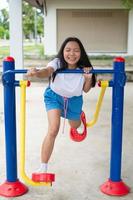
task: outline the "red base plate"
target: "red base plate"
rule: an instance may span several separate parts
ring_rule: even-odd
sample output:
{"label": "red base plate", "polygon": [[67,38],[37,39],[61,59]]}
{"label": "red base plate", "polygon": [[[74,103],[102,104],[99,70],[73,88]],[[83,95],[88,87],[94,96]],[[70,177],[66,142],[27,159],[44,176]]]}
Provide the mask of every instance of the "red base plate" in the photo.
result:
{"label": "red base plate", "polygon": [[55,174],[47,173],[33,173],[32,176],[32,180],[36,182],[50,182],[50,183],[55,181]]}
{"label": "red base plate", "polygon": [[110,180],[108,180],[108,181],[104,183],[104,184],[100,186],[100,190],[104,193],[108,195],[117,196],[123,196],[129,193],[130,192],[130,188],[123,182],[122,181],[118,182],[114,182]]}
{"label": "red base plate", "polygon": [[0,184],[0,195],[2,196],[9,197],[13,197],[20,196],[26,193],[28,190],[27,186],[26,186],[22,183],[19,181],[13,182],[9,182],[8,181],[4,182],[1,186]]}

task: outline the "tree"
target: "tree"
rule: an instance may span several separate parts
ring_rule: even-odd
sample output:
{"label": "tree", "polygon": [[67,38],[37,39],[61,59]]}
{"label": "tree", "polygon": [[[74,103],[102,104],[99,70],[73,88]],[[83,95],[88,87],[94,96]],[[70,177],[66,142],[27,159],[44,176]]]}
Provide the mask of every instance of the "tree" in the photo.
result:
{"label": "tree", "polygon": [[0,25],[0,38],[3,39],[4,38],[5,28],[4,30],[3,26]]}
{"label": "tree", "polygon": [[33,9],[29,4],[25,3],[23,3],[23,28],[24,34],[26,38],[29,38],[32,32],[33,33],[34,31],[34,13]]}
{"label": "tree", "polygon": [[23,29],[25,37],[26,38],[30,38],[32,35],[35,39],[36,34],[40,36],[43,35],[43,14],[38,9],[34,8],[30,5],[28,3],[24,2],[23,5]]}
{"label": "tree", "polygon": [[5,39],[3,38],[7,38],[8,40],[9,36],[9,15],[7,10],[6,9],[2,9],[1,11],[0,9],[0,38]]}
{"label": "tree", "polygon": [[133,7],[133,0],[121,0],[123,5],[124,5],[124,7],[128,9],[132,9]]}

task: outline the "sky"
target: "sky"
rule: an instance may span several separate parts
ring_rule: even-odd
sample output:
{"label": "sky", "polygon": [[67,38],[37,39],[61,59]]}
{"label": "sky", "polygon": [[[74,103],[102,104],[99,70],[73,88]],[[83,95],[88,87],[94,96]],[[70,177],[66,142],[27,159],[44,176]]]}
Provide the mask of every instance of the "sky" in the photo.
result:
{"label": "sky", "polygon": [[0,0],[0,10],[4,8],[7,8],[8,6],[7,0]]}

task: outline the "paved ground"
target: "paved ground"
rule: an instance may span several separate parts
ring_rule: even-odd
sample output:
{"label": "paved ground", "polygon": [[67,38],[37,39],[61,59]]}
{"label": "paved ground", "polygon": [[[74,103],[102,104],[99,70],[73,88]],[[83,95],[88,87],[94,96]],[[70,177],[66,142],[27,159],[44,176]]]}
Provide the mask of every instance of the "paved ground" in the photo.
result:
{"label": "paved ground", "polygon": [[[80,143],[73,142],[69,137],[69,128],[67,123],[64,136],[61,132],[62,126],[56,141],[55,148],[49,164],[49,171],[56,174],[56,180],[52,187],[35,187],[29,186],[29,192],[21,197],[13,198],[8,199],[27,200],[109,200],[113,198],[113,200],[133,200],[133,158],[132,154],[133,150],[133,139],[132,135],[133,131],[132,121],[133,105],[132,101],[133,95],[133,83],[127,83],[125,90],[124,124],[123,125],[123,148],[122,171],[122,178],[125,183],[131,187],[131,193],[122,197],[113,197],[105,195],[99,190],[99,186],[108,179],[109,175],[110,154],[111,132],[110,128],[111,114],[111,95],[112,89],[108,88],[106,92],[98,122],[94,127],[88,129],[88,136],[86,140]],[[29,177],[33,171],[38,168],[40,156],[40,149],[42,140],[46,132],[47,125],[46,112],[43,105],[43,91],[46,86],[46,83],[33,83],[30,88],[27,88],[27,125],[26,148],[26,170]],[[3,118],[3,101],[2,86],[0,83],[0,157],[0,183],[4,182],[6,178],[5,171],[5,152]],[[99,88],[94,88],[89,94],[85,94],[84,99],[84,108],[88,121],[92,118],[95,108],[96,101],[99,93]],[[19,116],[17,113],[17,126],[18,131],[17,135],[18,141],[18,148],[19,146]],[[17,107],[19,107],[19,88],[17,88]],[[9,198],[0,197],[0,200],[4,200]],[[18,160],[18,172],[19,170],[19,158]],[[18,149],[18,159],[19,157],[19,147]],[[16,109],[19,114],[19,108]],[[20,174],[19,179],[21,180]]]}

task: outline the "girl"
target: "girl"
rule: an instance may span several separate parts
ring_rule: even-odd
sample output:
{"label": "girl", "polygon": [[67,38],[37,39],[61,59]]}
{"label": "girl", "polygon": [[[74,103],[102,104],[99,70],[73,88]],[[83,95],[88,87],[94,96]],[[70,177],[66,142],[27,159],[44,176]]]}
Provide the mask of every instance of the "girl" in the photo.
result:
{"label": "girl", "polygon": [[[44,100],[47,112],[48,120],[48,129],[47,134],[43,141],[41,153],[41,165],[37,173],[47,173],[47,168],[48,162],[52,153],[56,137],[59,131],[60,123],[60,118],[63,117],[68,119],[71,128],[75,128],[76,129],[80,126],[81,122],[82,104],[83,104],[82,95],[83,91],[87,93],[91,88],[95,86],[95,82],[96,82],[94,74],[87,74],[93,68],[90,62],[83,46],[81,42],[78,38],[72,37],[68,37],[63,43],[56,57],[50,62],[48,64],[46,68],[38,70],[35,67],[27,72],[27,76],[35,76],[41,78],[46,77],[50,77],[51,81],[49,86],[46,90],[44,94]],[[64,70],[66,69],[82,69],[87,73],[82,74],[70,73],[72,74],[58,73],[60,70]]]}

